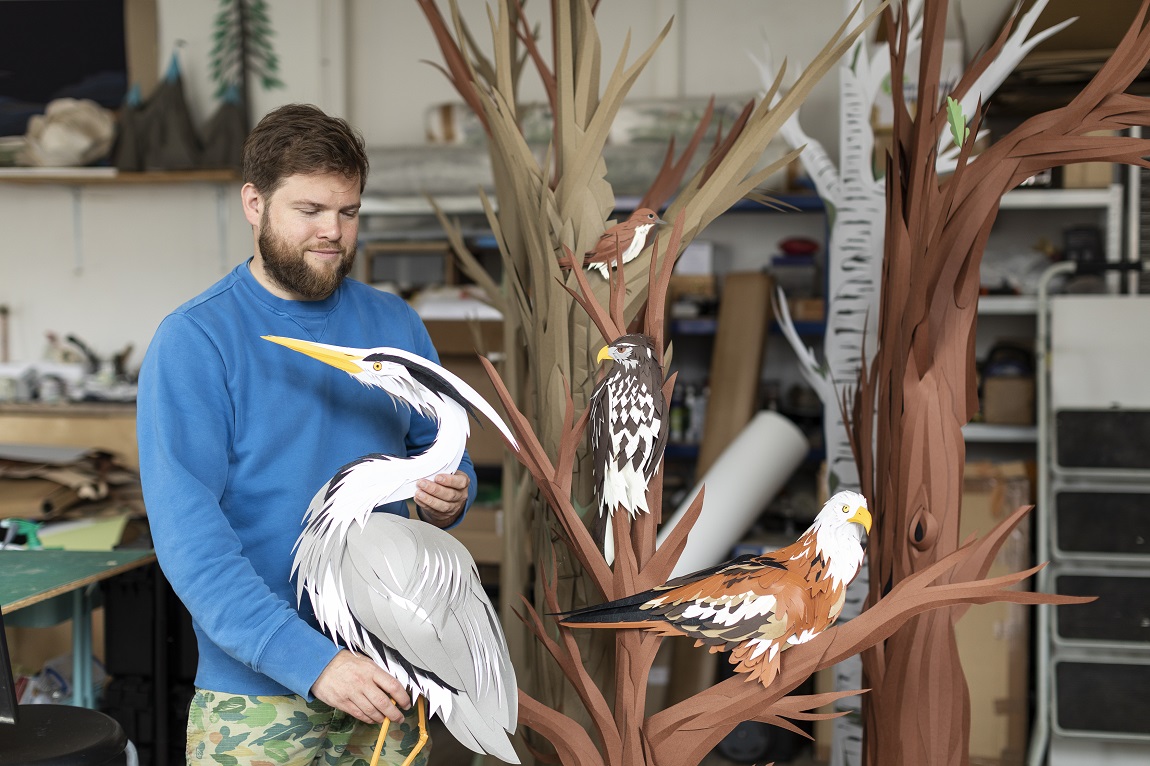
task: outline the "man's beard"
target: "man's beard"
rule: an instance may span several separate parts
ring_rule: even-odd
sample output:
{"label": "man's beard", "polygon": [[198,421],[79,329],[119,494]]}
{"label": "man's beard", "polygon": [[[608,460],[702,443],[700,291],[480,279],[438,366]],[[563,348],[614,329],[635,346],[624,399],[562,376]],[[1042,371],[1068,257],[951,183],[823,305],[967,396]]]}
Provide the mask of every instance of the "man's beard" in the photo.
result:
{"label": "man's beard", "polygon": [[354,244],[349,248],[342,248],[340,259],[335,268],[316,267],[307,262],[305,253],[275,235],[271,229],[266,215],[261,225],[258,243],[266,274],[276,285],[307,300],[321,300],[330,296],[354,266],[356,251]]}

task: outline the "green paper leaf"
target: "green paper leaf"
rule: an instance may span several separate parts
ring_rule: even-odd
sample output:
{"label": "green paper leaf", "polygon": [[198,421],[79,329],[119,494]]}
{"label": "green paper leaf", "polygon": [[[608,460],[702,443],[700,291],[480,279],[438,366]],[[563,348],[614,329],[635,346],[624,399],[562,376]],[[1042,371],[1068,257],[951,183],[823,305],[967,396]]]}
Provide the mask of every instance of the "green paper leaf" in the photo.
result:
{"label": "green paper leaf", "polygon": [[952,136],[956,146],[961,148],[969,134],[969,128],[966,127],[966,122],[962,110],[961,104],[950,96],[947,96],[947,114]]}

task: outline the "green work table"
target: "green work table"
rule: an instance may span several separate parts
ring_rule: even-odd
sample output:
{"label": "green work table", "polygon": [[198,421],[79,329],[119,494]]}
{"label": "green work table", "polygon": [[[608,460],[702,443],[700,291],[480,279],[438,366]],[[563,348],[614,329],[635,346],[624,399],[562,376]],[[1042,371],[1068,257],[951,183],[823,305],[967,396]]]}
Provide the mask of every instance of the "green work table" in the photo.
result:
{"label": "green work table", "polygon": [[7,615],[21,611],[17,619],[5,621],[11,626],[42,627],[56,624],[70,617],[73,621],[73,704],[90,708],[95,706],[91,677],[92,638],[90,617],[96,583],[155,561],[155,552],[150,549],[127,549],[112,551],[19,550],[0,550],[0,613]]}

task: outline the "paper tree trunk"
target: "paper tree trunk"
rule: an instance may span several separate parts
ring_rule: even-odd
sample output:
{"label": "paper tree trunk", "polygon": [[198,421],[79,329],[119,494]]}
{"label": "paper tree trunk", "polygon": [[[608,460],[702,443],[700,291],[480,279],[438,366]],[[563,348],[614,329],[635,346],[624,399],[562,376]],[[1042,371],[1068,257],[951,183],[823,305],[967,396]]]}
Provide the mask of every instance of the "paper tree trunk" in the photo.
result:
{"label": "paper tree trunk", "polygon": [[[864,38],[859,38],[839,63],[840,86],[839,167],[833,163],[823,146],[804,131],[798,112],[785,123],[780,134],[793,147],[806,146],[799,158],[828,209],[832,212],[827,252],[828,312],[822,359],[807,348],[785,312],[786,302],[781,300],[783,331],[799,359],[801,372],[823,403],[829,491],[860,488],[859,477],[842,404],[842,391],[852,389],[864,364],[871,364],[876,350],[885,229],[886,186],[882,167],[876,172],[874,157],[876,139],[870,116],[891,71],[890,46],[883,42],[868,51]],[[1034,25],[1048,2],[1037,0],[1025,14],[1009,21],[992,59],[960,100],[968,114],[989,97],[1029,51],[1068,24],[1069,20],[1031,35]],[[849,740],[861,737],[861,723],[852,717],[835,721],[833,763],[844,763]],[[922,39],[922,0],[908,0],[907,15],[910,26],[905,47],[907,52],[917,51]],[[870,586],[865,571],[851,586],[841,620],[858,615]],[[939,150],[935,163],[940,174],[954,170],[958,151],[946,130],[936,138]],[[861,659],[852,657],[835,673],[836,689],[843,689],[861,674]],[[768,47],[759,63],[764,88],[768,88],[776,75]],[[844,1],[844,13],[850,13],[850,0]]]}
{"label": "paper tree trunk", "polygon": [[[873,364],[862,369],[850,427],[864,493],[878,510],[870,549],[869,604],[959,550],[958,523],[965,450],[961,427],[978,411],[974,350],[980,263],[1003,194],[1042,168],[1084,161],[1125,162],[1149,167],[1150,141],[1116,136],[1089,136],[1092,131],[1124,129],[1150,120],[1150,100],[1123,93],[1150,57],[1145,3],[1111,58],[1069,106],[1034,116],[972,159],[971,155],[981,116],[975,110],[953,174],[943,178],[936,167],[937,137],[949,131],[945,101],[938,87],[947,2],[926,3],[923,19],[917,117],[910,114],[902,87],[910,25],[905,5],[899,17],[887,16],[895,110],[893,144],[887,167],[886,227],[878,337]],[[968,698],[952,627],[962,611],[941,609],[913,617],[892,636],[864,653],[864,684],[873,690],[864,700],[864,763],[967,764]],[[1002,39],[968,69],[952,95],[960,99],[992,61]]]}

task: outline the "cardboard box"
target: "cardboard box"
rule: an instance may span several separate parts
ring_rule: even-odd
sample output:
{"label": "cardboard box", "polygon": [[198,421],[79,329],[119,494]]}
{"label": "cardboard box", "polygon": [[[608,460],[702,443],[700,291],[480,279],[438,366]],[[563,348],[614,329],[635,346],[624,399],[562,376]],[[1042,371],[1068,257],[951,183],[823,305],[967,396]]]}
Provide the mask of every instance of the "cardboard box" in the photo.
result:
{"label": "cardboard box", "polygon": [[982,413],[984,422],[989,424],[1010,425],[1033,425],[1035,421],[1035,379],[1031,376],[993,376],[982,379]]}
{"label": "cardboard box", "polygon": [[[958,649],[970,695],[970,763],[974,766],[1021,766],[1025,760],[1029,732],[1028,711],[1029,681],[1029,629],[1031,607],[1003,602],[972,606],[956,624],[955,631]],[[1031,483],[1027,466],[1021,462],[1009,463],[967,463],[964,479],[959,534],[960,541],[973,533],[984,534],[1005,517],[1031,500]],[[1019,571],[1031,566],[1029,515],[1008,537],[986,576],[993,577]],[[1015,587],[1030,588],[1032,584],[1025,582]]]}
{"label": "cardboard box", "polygon": [[716,277],[712,274],[701,275],[697,274],[685,274],[673,273],[670,279],[666,303],[670,307],[678,298],[686,296],[693,296],[705,299],[715,299],[718,293]]}
{"label": "cardboard box", "polygon": [[787,302],[790,315],[794,322],[816,322],[823,321],[826,317],[826,306],[823,298],[788,298]]}
{"label": "cardboard box", "polygon": [[495,508],[473,506],[466,514],[460,524],[449,531],[466,546],[477,564],[501,564],[503,557],[503,510]]}

